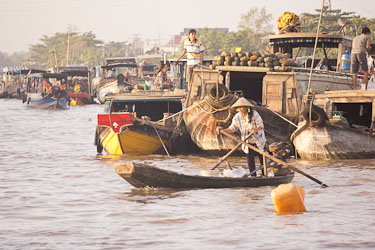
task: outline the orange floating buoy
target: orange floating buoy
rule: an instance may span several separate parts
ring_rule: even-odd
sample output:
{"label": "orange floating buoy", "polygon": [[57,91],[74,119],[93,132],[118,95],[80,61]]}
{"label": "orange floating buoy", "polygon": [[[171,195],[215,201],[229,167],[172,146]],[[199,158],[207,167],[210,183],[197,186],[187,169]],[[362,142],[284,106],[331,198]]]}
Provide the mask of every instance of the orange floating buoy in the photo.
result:
{"label": "orange floating buoy", "polygon": [[274,203],[276,212],[306,212],[306,209],[304,203],[304,195],[305,193],[303,187],[295,185],[296,184],[290,183],[288,184],[280,184],[277,188],[273,189],[271,193],[271,197]]}

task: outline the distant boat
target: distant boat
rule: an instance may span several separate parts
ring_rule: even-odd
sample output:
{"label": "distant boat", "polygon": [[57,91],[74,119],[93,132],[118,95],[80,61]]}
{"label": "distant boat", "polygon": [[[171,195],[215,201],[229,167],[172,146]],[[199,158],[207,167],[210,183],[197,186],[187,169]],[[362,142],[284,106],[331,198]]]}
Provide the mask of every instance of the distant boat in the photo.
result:
{"label": "distant boat", "polygon": [[[94,95],[92,91],[91,82],[91,77],[90,72],[88,66],[72,65],[62,67],[58,67],[57,70],[59,73],[66,76],[65,82],[67,83],[67,89],[68,95],[70,99],[70,103],[73,107],[75,105],[79,105],[94,104],[95,103],[93,99]],[[76,89],[74,83],[78,82],[80,87]]]}
{"label": "distant boat", "polygon": [[46,96],[39,100],[33,101],[31,100],[28,104],[29,107],[43,109],[67,109],[69,104],[69,98],[66,93],[65,91],[59,91],[56,93],[50,94]]}
{"label": "distant boat", "polygon": [[[98,99],[100,103],[105,103],[105,98],[109,95],[115,95],[117,94],[126,87],[131,87],[132,90],[137,84],[145,84],[144,73],[142,70],[142,66],[138,62],[136,57],[114,57],[112,58],[105,58],[103,64],[99,68],[99,77],[94,78],[92,81],[92,90]],[[148,72],[149,74],[152,72]]]}

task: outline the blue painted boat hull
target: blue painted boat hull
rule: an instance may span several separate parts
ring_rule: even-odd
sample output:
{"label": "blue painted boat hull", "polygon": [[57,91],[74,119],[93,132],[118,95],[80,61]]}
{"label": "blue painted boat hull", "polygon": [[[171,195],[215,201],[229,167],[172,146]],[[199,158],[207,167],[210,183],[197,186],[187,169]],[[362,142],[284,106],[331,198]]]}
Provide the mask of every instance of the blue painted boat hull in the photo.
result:
{"label": "blue painted boat hull", "polygon": [[63,96],[59,98],[54,97],[52,94],[50,94],[39,100],[33,101],[31,101],[28,105],[28,106],[33,108],[48,109],[67,109],[69,104],[69,97],[66,95]]}

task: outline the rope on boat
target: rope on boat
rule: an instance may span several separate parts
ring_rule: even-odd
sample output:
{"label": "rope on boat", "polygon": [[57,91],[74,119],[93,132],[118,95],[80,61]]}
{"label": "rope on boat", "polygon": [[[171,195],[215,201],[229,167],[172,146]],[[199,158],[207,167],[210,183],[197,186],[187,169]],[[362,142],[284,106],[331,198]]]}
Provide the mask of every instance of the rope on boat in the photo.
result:
{"label": "rope on boat", "polygon": [[174,114],[164,118],[155,122],[156,123],[162,122],[175,116],[190,110],[195,108],[204,102],[206,100],[201,100],[201,101],[189,107],[178,112]]}
{"label": "rope on boat", "polygon": [[161,137],[157,129],[153,123],[152,124],[152,125],[161,143],[164,149],[168,156],[169,158],[170,156],[170,155]]}
{"label": "rope on boat", "polygon": [[[215,88],[211,88],[209,95],[206,96],[205,99],[208,105],[215,111],[220,111],[228,109],[235,101],[237,101],[238,97],[230,93],[226,87],[222,85],[218,85],[218,88],[214,87]],[[217,93],[219,96],[219,98],[217,98]]]}

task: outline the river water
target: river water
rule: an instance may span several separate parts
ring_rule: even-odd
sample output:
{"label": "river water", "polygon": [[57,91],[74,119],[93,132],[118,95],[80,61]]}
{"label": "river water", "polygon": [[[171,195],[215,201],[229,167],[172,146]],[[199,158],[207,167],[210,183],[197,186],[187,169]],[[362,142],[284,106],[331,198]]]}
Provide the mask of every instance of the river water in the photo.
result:
{"label": "river water", "polygon": [[[113,158],[96,154],[96,148],[93,144],[97,113],[104,109],[101,105],[76,106],[60,111],[31,109],[14,99],[0,99],[0,249],[303,249],[375,249],[375,160],[363,160],[331,162],[314,162],[294,161],[295,166],[331,186],[326,189],[296,172],[293,182],[305,188],[305,205],[308,211],[304,213],[275,214],[270,194],[274,187],[225,189],[190,190],[180,191],[164,189],[135,189],[115,173],[113,163],[128,159],[178,170],[207,169],[217,161],[217,157],[182,156],[169,159],[165,156],[121,157]],[[230,161],[234,166],[245,165],[245,159],[232,157]]]}

